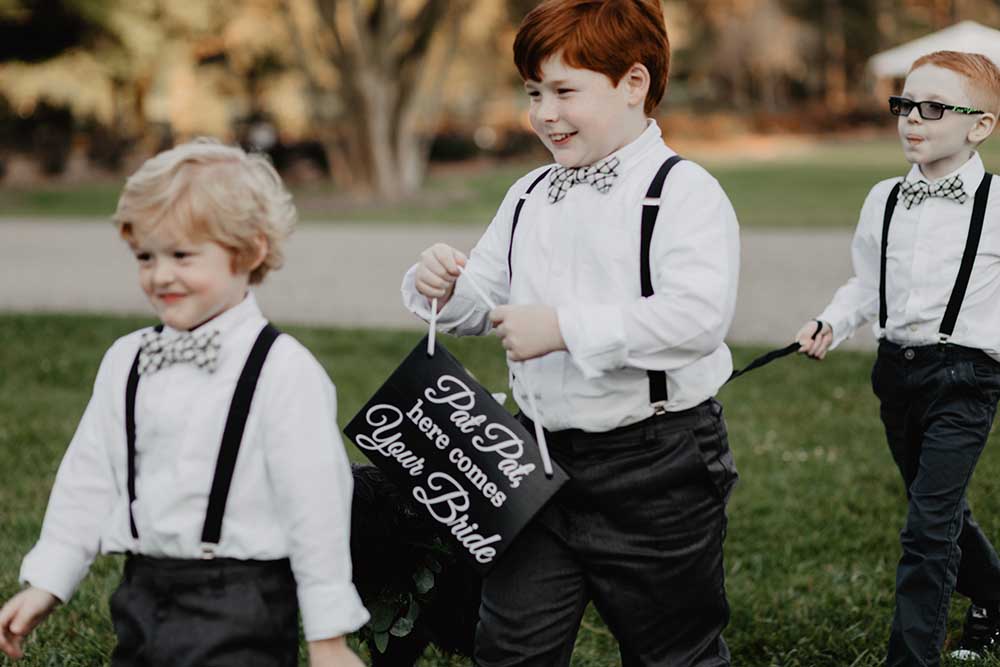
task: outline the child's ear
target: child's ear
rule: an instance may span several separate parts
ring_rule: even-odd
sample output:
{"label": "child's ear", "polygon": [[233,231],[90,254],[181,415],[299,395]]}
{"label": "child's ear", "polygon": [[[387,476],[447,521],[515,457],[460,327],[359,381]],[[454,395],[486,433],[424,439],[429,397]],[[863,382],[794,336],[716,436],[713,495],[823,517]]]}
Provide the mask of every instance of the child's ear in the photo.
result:
{"label": "child's ear", "polygon": [[629,105],[643,107],[650,87],[651,78],[648,70],[642,63],[634,63],[622,78],[622,82],[625,86]]}
{"label": "child's ear", "polygon": [[258,234],[254,240],[255,252],[252,260],[250,264],[249,270],[252,271],[259,267],[265,260],[269,251],[269,243],[267,237],[263,234]]}
{"label": "child's ear", "polygon": [[970,143],[974,144],[978,144],[988,138],[996,127],[997,119],[996,115],[992,113],[984,113],[980,115],[978,120],[970,130],[967,137]]}

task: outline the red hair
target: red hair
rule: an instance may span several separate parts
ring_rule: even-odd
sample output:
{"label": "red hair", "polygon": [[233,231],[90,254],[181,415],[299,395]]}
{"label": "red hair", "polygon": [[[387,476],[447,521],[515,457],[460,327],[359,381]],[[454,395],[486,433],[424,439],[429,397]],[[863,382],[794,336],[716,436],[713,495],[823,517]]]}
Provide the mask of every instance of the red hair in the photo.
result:
{"label": "red hair", "polygon": [[1000,70],[992,60],[981,54],[942,50],[925,55],[915,61],[909,71],[911,72],[925,65],[930,65],[953,71],[965,78],[965,90],[973,104],[981,110],[997,115],[1000,114]]}
{"label": "red hair", "polygon": [[523,18],[514,43],[514,61],[523,80],[541,80],[541,64],[550,57],[560,53],[564,63],[572,67],[591,70],[606,75],[615,87],[635,63],[643,64],[650,73],[650,87],[645,99],[644,110],[648,114],[659,104],[665,92],[669,73],[670,51],[669,41],[659,0],[545,0]]}

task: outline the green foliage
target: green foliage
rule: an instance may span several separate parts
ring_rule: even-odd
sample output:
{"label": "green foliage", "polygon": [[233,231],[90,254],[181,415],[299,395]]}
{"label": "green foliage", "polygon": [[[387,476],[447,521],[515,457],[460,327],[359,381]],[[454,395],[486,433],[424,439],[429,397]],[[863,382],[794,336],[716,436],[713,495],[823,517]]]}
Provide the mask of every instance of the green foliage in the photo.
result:
{"label": "green foliage", "polygon": [[[882,663],[890,619],[898,539],[906,508],[901,483],[888,453],[868,379],[872,355],[837,351],[821,364],[793,356],[731,383],[720,393],[741,478],[729,508],[730,521],[726,547],[727,585],[733,615],[726,636],[737,664],[748,667],[878,667]],[[149,322],[136,318],[30,315],[0,315],[0,439],[0,459],[4,463],[0,496],[0,598],[15,593],[20,560],[36,539],[58,462],[84,408],[102,353],[116,337]],[[28,644],[23,667],[59,666],[80,667],[105,664],[114,640],[106,603],[119,578],[120,559],[99,557],[77,595],[39,628]],[[316,354],[337,383],[342,425],[355,413],[417,341],[417,333],[287,327]],[[985,533],[1000,541],[1000,461],[996,429],[971,483],[970,502]],[[413,595],[373,607],[372,641],[376,650],[410,631],[422,608],[418,582],[431,580],[418,568]],[[495,339],[441,340],[492,390],[506,383],[503,354]],[[618,663],[617,645],[594,609],[586,611],[573,658],[573,667],[604,667]],[[956,599],[947,624],[949,646],[955,644],[966,605]],[[448,658],[432,648],[421,661],[422,667],[456,667],[468,661]],[[741,366],[762,350],[736,349],[736,366]],[[436,575],[441,568],[437,555],[425,568]],[[1000,661],[986,661],[981,667],[1000,667]],[[351,446],[352,459],[364,458]]]}

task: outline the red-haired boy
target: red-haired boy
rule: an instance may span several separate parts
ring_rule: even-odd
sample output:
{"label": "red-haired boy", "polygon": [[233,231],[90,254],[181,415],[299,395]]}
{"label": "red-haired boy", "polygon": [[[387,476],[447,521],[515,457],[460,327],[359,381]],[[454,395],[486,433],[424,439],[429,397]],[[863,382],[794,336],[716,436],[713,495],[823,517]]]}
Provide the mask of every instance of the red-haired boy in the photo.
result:
{"label": "red-haired boy", "polygon": [[984,55],[941,50],[922,57],[912,65],[901,96],[889,98],[906,159],[914,165],[904,179],[893,178],[876,184],[863,204],[852,250],[855,273],[818,317],[823,329],[814,340],[815,321],[807,322],[796,336],[803,352],[820,359],[864,323],[875,319],[879,348],[872,378],[891,452],[903,479],[909,503],[896,579],[896,600],[888,651],[887,666],[938,666],[952,591],[956,591],[972,599],[957,657],[972,658],[1000,647],[1000,557],[973,517],[966,500],[966,489],[988,437],[1000,395],[1000,197],[976,150],[993,132],[1000,112],[1000,69]]}
{"label": "red-haired boy", "polygon": [[[438,299],[440,329],[457,334],[498,333],[512,363],[512,388],[526,426],[539,419],[545,426],[552,456],[572,478],[509,548],[485,581],[474,657],[481,666],[568,665],[584,608],[592,600],[619,642],[623,665],[719,666],[731,664],[722,632],[730,617],[724,584],[722,548],[726,525],[725,505],[737,477],[719,404],[712,398],[732,370],[731,355],[723,340],[732,319],[739,266],[738,223],[720,184],[698,165],[680,160],[663,142],[658,125],[648,117],[664,95],[669,67],[669,45],[659,0],[548,0],[529,13],[521,24],[513,51],[529,97],[531,126],[558,163],[532,171],[512,185],[489,228],[468,257],[443,243],[428,248],[404,278],[402,292],[407,308],[429,320],[431,299]],[[471,284],[479,284],[500,307],[491,310]]]}

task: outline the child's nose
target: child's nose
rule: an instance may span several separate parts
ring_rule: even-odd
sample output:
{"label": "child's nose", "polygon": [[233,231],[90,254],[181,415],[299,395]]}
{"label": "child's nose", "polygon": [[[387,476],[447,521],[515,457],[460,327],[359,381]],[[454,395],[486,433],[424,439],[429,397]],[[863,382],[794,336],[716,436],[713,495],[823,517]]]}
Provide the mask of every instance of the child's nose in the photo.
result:
{"label": "child's nose", "polygon": [[543,98],[539,107],[539,117],[544,121],[552,122],[558,119],[559,115],[557,101],[551,98],[547,99]]}
{"label": "child's nose", "polygon": [[174,274],[172,267],[169,262],[161,261],[155,263],[152,272],[152,278],[155,285],[159,286],[168,284],[173,281]]}
{"label": "child's nose", "polygon": [[911,122],[918,122],[922,120],[922,118],[919,113],[919,109],[917,105],[914,105],[911,109],[910,113],[907,116],[907,120]]}

